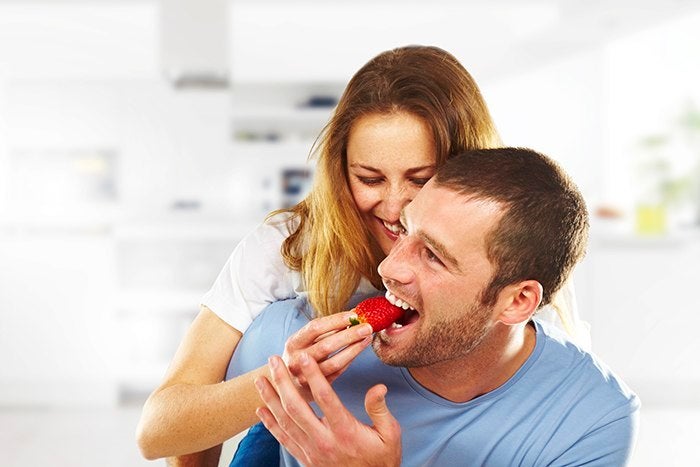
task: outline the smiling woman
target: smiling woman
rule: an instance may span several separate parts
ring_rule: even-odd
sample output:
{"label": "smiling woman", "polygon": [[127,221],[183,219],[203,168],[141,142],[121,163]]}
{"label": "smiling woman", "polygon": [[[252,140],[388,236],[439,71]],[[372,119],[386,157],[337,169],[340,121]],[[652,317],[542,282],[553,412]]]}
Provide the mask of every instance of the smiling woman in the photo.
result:
{"label": "smiling woman", "polygon": [[[399,218],[401,210],[434,174],[436,169],[435,145],[429,127],[423,120],[407,112],[398,112],[387,114],[372,114],[362,117],[353,125],[349,135],[347,153],[348,181],[354,201],[367,226],[377,241],[383,253],[387,255],[398,237],[400,226]],[[396,143],[387,146],[386,141],[393,141]]]}

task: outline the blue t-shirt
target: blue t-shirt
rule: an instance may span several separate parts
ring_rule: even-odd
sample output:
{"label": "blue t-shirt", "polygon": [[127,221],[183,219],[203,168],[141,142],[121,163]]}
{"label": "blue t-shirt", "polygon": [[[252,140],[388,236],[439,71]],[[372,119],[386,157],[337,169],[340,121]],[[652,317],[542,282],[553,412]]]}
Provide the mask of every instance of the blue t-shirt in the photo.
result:
{"label": "blue t-shirt", "polygon": [[[418,384],[406,368],[387,366],[381,362],[370,348],[364,350],[332,385],[346,407],[362,422],[372,424],[364,410],[365,391],[380,382],[388,387],[387,405],[402,427],[402,465],[411,466],[435,465],[526,466],[563,465],[622,466],[629,458],[636,435],[640,403],[636,395],[599,360],[568,341],[558,330],[549,327],[535,319],[536,345],[531,355],[518,371],[499,388],[465,403],[455,403],[442,398]],[[302,298],[273,303],[255,320],[238,345],[228,370],[227,379],[265,364],[269,355],[282,354],[286,339],[308,322],[313,313]],[[281,464],[299,465],[283,448]]]}

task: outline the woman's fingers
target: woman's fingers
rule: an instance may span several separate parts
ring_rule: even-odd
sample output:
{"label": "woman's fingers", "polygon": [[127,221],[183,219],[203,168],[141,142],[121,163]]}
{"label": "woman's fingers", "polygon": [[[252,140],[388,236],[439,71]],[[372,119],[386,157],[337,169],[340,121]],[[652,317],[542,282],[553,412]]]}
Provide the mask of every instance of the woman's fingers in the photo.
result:
{"label": "woman's fingers", "polygon": [[[362,340],[351,344],[336,353],[329,358],[323,361],[319,361],[319,366],[322,373],[331,381],[338,377],[366,347],[370,345],[372,341],[372,336],[370,335]],[[303,377],[303,373],[299,378],[301,380]]]}
{"label": "woman's fingers", "polygon": [[317,342],[304,351],[317,361],[322,361],[330,356],[352,344],[362,341],[372,335],[372,327],[368,324],[363,324],[358,326],[354,326],[331,335]]}
{"label": "woman's fingers", "polygon": [[[337,354],[341,354],[337,361],[328,364],[328,371],[332,373],[345,366],[369,343],[365,341],[372,333],[371,325],[363,324],[347,328],[347,317],[353,314],[347,314],[339,320],[331,320],[346,327],[341,330],[336,330],[331,333],[326,332],[331,317],[314,320],[289,339],[285,347],[284,359],[292,374],[296,376],[300,376],[298,357],[301,352],[305,352],[317,361],[322,362],[328,359],[335,360]],[[359,343],[360,348],[352,347],[349,351],[344,352],[348,347]],[[316,335],[315,342],[308,341]],[[325,337],[319,339],[320,334]],[[302,343],[308,344],[304,347]]]}
{"label": "woman's fingers", "polygon": [[289,338],[287,342],[287,347],[291,350],[306,348],[312,345],[320,336],[347,328],[350,322],[350,318],[357,315],[353,312],[343,312],[325,317],[314,319],[303,327]]}

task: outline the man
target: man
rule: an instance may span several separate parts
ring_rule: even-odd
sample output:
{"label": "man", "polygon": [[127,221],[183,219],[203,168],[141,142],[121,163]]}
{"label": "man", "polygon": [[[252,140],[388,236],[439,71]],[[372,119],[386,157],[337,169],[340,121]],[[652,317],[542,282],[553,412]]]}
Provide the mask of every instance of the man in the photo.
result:
{"label": "man", "polygon": [[[551,160],[528,149],[505,148],[470,152],[452,157],[404,210],[401,221],[405,230],[392,251],[379,267],[390,300],[411,306],[401,322],[373,336],[373,353],[365,351],[330,385],[313,357],[301,352],[294,361],[269,358],[271,377],[255,381],[266,407],[257,411],[264,424],[283,446],[284,464],[322,465],[624,465],[629,457],[636,433],[639,402],[635,395],[598,360],[566,339],[563,335],[532,318],[538,309],[549,302],[584,254],[588,225],[585,203],[577,189]],[[268,354],[280,353],[283,340],[309,334],[309,330],[325,331],[330,324],[307,326],[309,311],[304,301],[299,300],[273,304],[248,331],[235,354],[231,367],[236,373],[260,365]],[[328,324],[334,316],[313,321]],[[306,401],[312,396],[316,405],[313,409]]]}

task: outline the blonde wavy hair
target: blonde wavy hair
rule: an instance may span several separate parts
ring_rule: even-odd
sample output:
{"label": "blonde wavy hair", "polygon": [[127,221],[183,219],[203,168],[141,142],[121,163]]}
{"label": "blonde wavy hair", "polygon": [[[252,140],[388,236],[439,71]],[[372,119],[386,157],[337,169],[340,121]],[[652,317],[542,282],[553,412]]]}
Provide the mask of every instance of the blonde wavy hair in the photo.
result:
{"label": "blonde wavy hair", "polygon": [[332,116],[313,146],[311,156],[317,160],[313,185],[308,196],[294,207],[276,212],[291,212],[290,222],[299,221],[296,230],[284,241],[281,252],[287,266],[300,272],[311,304],[319,316],[326,316],[343,310],[364,276],[375,287],[381,290],[382,284],[376,268],[384,258],[384,254],[362,220],[349,188],[346,151],[350,131],[354,122],[366,115],[408,112],[424,120],[432,131],[437,157],[436,166],[440,167],[450,155],[471,149],[499,147],[501,142],[485,102],[473,78],[454,56],[440,48],[429,46],[407,46],[383,52],[366,63],[350,80]]}

